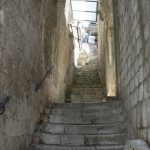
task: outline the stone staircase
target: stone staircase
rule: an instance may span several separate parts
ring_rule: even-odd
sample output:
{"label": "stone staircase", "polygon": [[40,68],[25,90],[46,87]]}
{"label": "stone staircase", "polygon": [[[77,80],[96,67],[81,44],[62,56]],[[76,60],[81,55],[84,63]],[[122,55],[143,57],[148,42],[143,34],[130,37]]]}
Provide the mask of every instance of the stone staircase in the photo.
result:
{"label": "stone staircase", "polygon": [[123,150],[125,142],[126,136],[126,127],[124,123],[124,118],[123,114],[121,110],[120,103],[119,101],[108,101],[110,102],[88,103],[73,103],[55,104],[50,108],[46,108],[44,115],[44,122],[39,125],[36,130],[33,137],[32,143],[29,150]]}
{"label": "stone staircase", "polygon": [[105,96],[103,87],[100,84],[100,80],[96,69],[96,65],[94,66],[89,63],[89,64],[81,68],[76,69],[75,72],[72,91],[70,100],[67,100],[72,103],[56,104],[52,104],[46,108],[44,112],[41,116],[41,123],[37,127],[34,134],[30,150],[123,150],[124,148],[126,137],[126,126],[124,122],[125,120],[121,107],[120,101],[110,101],[102,102],[102,100]]}
{"label": "stone staircase", "polygon": [[106,97],[104,92],[104,88],[102,87],[98,72],[97,65],[97,61],[95,60],[90,60],[88,64],[82,67],[76,68],[74,72],[74,75],[72,89],[70,99],[66,99],[66,102],[78,103],[79,102],[97,102],[101,101]]}

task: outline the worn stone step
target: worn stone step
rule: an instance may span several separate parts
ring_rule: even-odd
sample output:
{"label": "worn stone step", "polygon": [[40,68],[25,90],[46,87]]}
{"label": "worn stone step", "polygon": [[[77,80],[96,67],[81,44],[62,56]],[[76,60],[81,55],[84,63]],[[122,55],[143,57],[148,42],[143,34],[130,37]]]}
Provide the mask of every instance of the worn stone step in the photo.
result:
{"label": "worn stone step", "polygon": [[93,63],[91,64],[89,64],[82,67],[76,68],[75,67],[75,71],[80,71],[93,70],[97,71],[98,70],[96,65]]}
{"label": "worn stone step", "polygon": [[95,82],[99,82],[100,80],[101,79],[97,76],[85,76],[79,77],[81,76],[76,76],[75,78],[74,76],[73,82],[83,82],[81,81],[88,82],[93,82],[91,81]]}
{"label": "worn stone step", "polygon": [[84,103],[80,103],[82,102],[78,103],[55,103],[53,104],[53,108],[61,108],[64,109],[62,108],[66,109],[64,108],[69,109],[79,109],[80,108],[81,109],[83,107]]}
{"label": "worn stone step", "polygon": [[100,80],[98,81],[89,81],[84,80],[80,81],[73,81],[73,84],[77,85],[75,84],[84,85],[90,85],[101,84]]}
{"label": "worn stone step", "polygon": [[94,73],[98,73],[98,70],[95,68],[91,69],[93,68],[85,68],[83,69],[84,68],[80,69],[74,70],[74,73],[78,73],[79,72],[84,73],[84,72],[88,73],[89,72]]}
{"label": "worn stone step", "polygon": [[[35,133],[33,138],[33,144],[41,144],[39,143],[45,144],[49,144],[64,145],[81,146],[85,146],[102,145],[121,145],[125,144],[126,134],[122,133],[121,134],[117,134],[99,135],[56,135],[52,134],[42,133],[38,132],[40,133]],[[36,140],[34,140],[35,137]]]}
{"label": "worn stone step", "polygon": [[91,118],[91,123],[94,124],[103,124],[118,123],[124,123],[125,119],[125,117],[122,113],[121,116],[119,113],[118,115],[108,116],[98,117],[100,116],[94,117]]}
{"label": "worn stone step", "polygon": [[76,75],[73,77],[73,81],[100,81],[100,77],[97,75]]}
{"label": "worn stone step", "polygon": [[90,88],[86,87],[88,88],[84,87],[75,87],[71,89],[73,90],[71,91],[81,91],[79,90],[84,91],[92,91],[90,90],[99,91],[103,90],[101,91],[106,90],[102,87],[98,88],[100,87],[96,88],[92,87],[94,88]]}
{"label": "worn stone step", "polygon": [[83,94],[84,95],[89,95],[87,94],[92,95],[99,95],[104,94],[104,90],[102,89],[98,89],[96,90],[92,88],[89,89],[91,90],[80,89],[76,90],[78,89],[72,89],[72,90],[71,94],[74,95],[79,95]]}
{"label": "worn stone step", "polygon": [[99,94],[95,94],[97,95],[92,94],[94,95],[90,94],[81,94],[79,95],[75,94],[71,94],[71,100],[72,102],[78,100],[76,101],[84,99],[86,101],[90,101],[90,99],[92,103],[92,99],[93,100],[97,99],[95,100],[101,100],[105,97],[104,94],[105,93],[101,93]]}
{"label": "worn stone step", "polygon": [[98,79],[99,81],[100,78],[98,74],[92,74],[89,73],[85,74],[76,74],[73,76],[73,80],[79,79],[81,80],[84,79],[82,80],[87,79],[85,80],[94,79]]}
{"label": "worn stone step", "polygon": [[101,78],[97,77],[93,76],[95,77],[87,77],[89,78],[83,77],[78,77],[74,78],[73,82],[83,82],[81,81],[88,82],[93,82],[91,81],[95,82],[99,82],[101,80],[99,79]]}
{"label": "worn stone step", "polygon": [[120,101],[106,101],[106,102],[92,103],[85,103],[83,107],[83,108],[88,109],[88,108],[93,109],[108,109],[119,108],[121,103]]}
{"label": "worn stone step", "polygon": [[77,87],[90,88],[101,88],[102,87],[101,83],[83,83],[85,84],[81,83],[77,83],[79,84],[73,83],[72,86],[72,88]]}
{"label": "worn stone step", "polygon": [[82,114],[82,109],[76,108],[77,109],[72,109],[58,108],[54,108],[51,110],[51,114],[49,115],[53,114],[57,115],[61,115],[68,116],[68,115],[73,116],[71,115],[76,116],[74,115],[81,116]]}
{"label": "worn stone step", "polygon": [[82,70],[84,69],[79,69],[74,71],[75,75],[77,73],[88,73],[86,74],[90,73],[94,74],[97,73],[98,75],[98,70],[97,69],[87,68],[89,69],[86,69]]}
{"label": "worn stone step", "polygon": [[76,75],[75,77],[74,75],[73,81],[79,80],[77,81],[82,80],[100,80],[100,77],[97,75],[82,75],[84,76],[80,75]]}
{"label": "worn stone step", "polygon": [[93,73],[89,73],[85,74],[79,73],[80,74],[75,74],[73,80],[78,79],[88,79],[86,80],[90,79],[88,80],[93,79],[98,79],[99,81],[100,78],[98,74]]}
{"label": "worn stone step", "polygon": [[90,108],[92,109],[88,108],[84,108],[82,114],[82,116],[98,116],[102,117],[107,116],[111,116],[121,114],[122,112],[121,108],[111,109],[96,109]]}
{"label": "worn stone step", "polygon": [[69,146],[53,145],[32,145],[34,144],[31,145],[29,150],[122,150],[124,149],[124,145],[116,145],[100,146]]}
{"label": "worn stone step", "polygon": [[[87,99],[81,98],[83,99],[70,99],[71,102],[73,103],[77,103],[81,102],[85,103],[89,103],[94,102],[92,103],[102,102],[105,97],[105,96],[102,97],[97,99],[91,98],[93,99]],[[67,100],[69,101],[69,99]]]}
{"label": "worn stone step", "polygon": [[78,77],[85,78],[83,77],[88,78],[89,77],[90,78],[94,78],[95,77],[99,78],[99,74],[98,73],[88,72],[86,73],[80,72],[76,73],[75,73],[73,77],[73,79],[80,78]]}
{"label": "worn stone step", "polygon": [[101,84],[101,80],[100,79],[96,79],[96,77],[91,77],[93,78],[89,77],[84,77],[84,76],[81,78],[82,77],[74,78],[73,83],[79,84],[83,84],[87,83],[92,84],[93,83],[97,84]]}
{"label": "worn stone step", "polygon": [[88,82],[90,81],[85,82],[87,81],[82,81],[80,82],[74,82],[71,84],[76,85],[88,85],[86,86],[91,85],[91,86],[94,85],[100,85],[101,83],[101,81],[96,82],[98,81],[95,82],[95,81]]}
{"label": "worn stone step", "polygon": [[81,108],[89,109],[87,108],[92,109],[107,109],[116,108],[120,107],[121,101],[105,101],[107,102],[103,102],[93,103],[94,102],[90,103],[80,103],[82,102],[78,103],[55,103],[52,105],[54,109],[55,108],[59,108],[66,109],[64,108],[69,109],[77,109],[75,108],[80,109],[78,108],[82,109]]}
{"label": "worn stone step", "polygon": [[122,133],[121,134],[117,134],[101,135],[91,135],[85,136],[85,145],[118,145],[116,144],[120,145],[124,145],[125,144],[126,134]]}
{"label": "worn stone step", "polygon": [[82,125],[83,123],[83,125],[96,124],[108,124],[119,123],[123,123],[125,119],[124,115],[120,115],[106,116],[104,117],[103,115],[102,117],[98,116],[94,117],[96,116],[92,117],[94,116],[90,117],[83,117],[75,115],[61,116],[63,115],[50,115],[49,117],[49,121],[48,121],[49,123],[66,124],[78,125]]}
{"label": "worn stone step", "polygon": [[68,116],[110,116],[118,114],[121,114],[121,108],[109,109],[98,109],[100,108],[96,109],[90,108],[77,109],[73,109],[57,108],[53,108],[51,111],[50,116],[51,114],[54,115],[62,115],[67,117]]}
{"label": "worn stone step", "polygon": [[76,73],[81,72],[91,72],[95,73],[96,72],[97,74],[98,70],[99,69],[95,68],[89,67],[91,68],[82,68],[76,69],[75,68],[74,73],[78,72]]}
{"label": "worn stone step", "polygon": [[125,125],[123,124],[108,124],[92,125],[72,125],[56,124],[44,124],[43,126],[42,124],[40,131],[45,133],[54,134],[66,134],[70,135],[68,134],[74,135],[72,134],[80,135],[84,135],[88,134],[89,135],[93,135],[91,134],[97,135],[101,134],[102,135],[106,134],[121,133],[125,132]]}
{"label": "worn stone step", "polygon": [[55,115],[51,115],[49,118],[49,123],[53,123],[64,124],[91,124],[91,118],[87,117],[83,117],[75,115],[74,116],[68,115],[67,117],[65,116]]}
{"label": "worn stone step", "polygon": [[72,99],[66,99],[67,102],[76,103],[93,103],[91,102],[96,103],[102,102],[103,98],[101,99],[91,99],[93,100],[89,99],[79,99],[75,100],[77,99],[73,100],[75,99],[71,100]]}
{"label": "worn stone step", "polygon": [[79,102],[86,103],[99,103],[105,101],[105,96],[101,97],[103,98],[95,99],[82,99],[84,98],[80,99],[70,99],[72,98],[65,99],[65,102],[68,103],[74,103],[72,104],[77,103],[81,103]]}
{"label": "worn stone step", "polygon": [[82,85],[77,84],[79,85],[74,85],[73,83],[72,88],[100,88],[104,87],[100,84],[96,84],[90,85],[91,84],[84,85],[80,84]]}

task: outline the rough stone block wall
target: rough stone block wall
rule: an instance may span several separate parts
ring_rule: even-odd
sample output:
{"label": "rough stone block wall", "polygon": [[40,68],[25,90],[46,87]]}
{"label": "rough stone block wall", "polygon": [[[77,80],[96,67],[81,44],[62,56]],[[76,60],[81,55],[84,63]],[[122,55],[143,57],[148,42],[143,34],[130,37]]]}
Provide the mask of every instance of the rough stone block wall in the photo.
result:
{"label": "rough stone block wall", "polygon": [[130,118],[130,121],[134,130],[135,136],[137,138],[141,138],[150,143],[150,0],[118,0],[114,2],[114,10],[116,42],[117,56],[117,78],[118,94],[120,98],[124,100],[126,109]]}
{"label": "rough stone block wall", "polygon": [[[4,115],[0,115],[0,150],[26,150],[31,139],[35,124],[47,101],[56,101],[63,100],[66,82],[71,71],[66,71],[73,66],[68,63],[73,61],[68,58],[72,53],[73,46],[72,41],[69,37],[69,32],[68,27],[65,21],[65,1],[51,0],[0,0],[0,71],[0,103],[7,95],[12,96],[11,100],[6,107]],[[35,86],[45,74],[52,64],[55,67],[52,74],[46,81],[41,90],[35,93]]]}

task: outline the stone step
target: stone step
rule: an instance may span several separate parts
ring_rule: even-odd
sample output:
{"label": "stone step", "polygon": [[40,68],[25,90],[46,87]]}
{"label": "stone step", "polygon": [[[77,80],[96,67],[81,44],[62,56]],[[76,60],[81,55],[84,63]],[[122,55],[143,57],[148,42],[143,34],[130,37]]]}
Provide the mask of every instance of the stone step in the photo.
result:
{"label": "stone step", "polygon": [[85,140],[84,141],[85,145],[121,145],[125,144],[126,134],[124,133],[120,133],[122,134],[117,134],[101,135],[91,135],[85,136]]}
{"label": "stone step", "polygon": [[96,85],[96,84],[100,85],[102,83],[100,81],[96,82],[98,81],[84,81],[84,80],[80,82],[77,81],[72,83],[74,85]]}
{"label": "stone step", "polygon": [[89,75],[95,76],[99,76],[99,73],[96,71],[76,71],[75,73],[74,71],[74,76],[79,76],[77,75],[82,76],[82,75],[85,76],[91,76]]}
{"label": "stone step", "polygon": [[86,65],[81,67],[75,68],[75,71],[82,70],[88,70],[86,69],[91,70],[99,70],[97,68],[93,68],[93,67],[97,67],[97,65],[93,63],[89,64]]}
{"label": "stone step", "polygon": [[[98,73],[86,73],[88,74],[84,73],[80,73],[78,74],[74,74],[73,79],[96,79],[100,79],[100,77]],[[96,78],[94,78],[94,77],[95,77]]]}
{"label": "stone step", "polygon": [[71,93],[75,95],[76,93],[76,95],[83,94],[92,94],[90,95],[95,94],[104,94],[104,89],[102,88],[73,88]]}
{"label": "stone step", "polygon": [[103,124],[124,123],[125,118],[124,115],[117,115],[101,117],[98,116],[94,117],[83,117],[75,115],[73,116],[69,115],[66,117],[67,116],[54,115],[50,115],[49,118],[48,122],[51,123],[64,124],[79,125],[83,125],[98,124]]}
{"label": "stone step", "polygon": [[51,114],[49,115],[53,114],[51,115],[58,115],[69,116],[67,115],[73,116],[78,115],[76,116],[81,116],[82,114],[82,109],[72,109],[58,108],[54,108],[51,110]]}
{"label": "stone step", "polygon": [[77,80],[75,79],[80,80],[80,79],[83,80],[81,79],[85,80],[83,79],[88,80],[92,79],[95,80],[93,79],[97,80],[95,79],[100,80],[100,78],[98,74],[76,74],[73,76],[73,80]]}
{"label": "stone step", "polygon": [[80,116],[78,117],[83,116],[84,118],[84,116],[88,117],[87,116],[89,117],[92,116],[112,116],[117,114],[121,114],[121,108],[109,109],[97,109],[89,108],[77,109],[73,109],[57,108],[53,108],[51,111],[50,115],[60,115],[68,117],[69,116]]}
{"label": "stone step", "polygon": [[94,81],[92,80],[96,81],[99,81],[100,80],[99,76],[93,76],[95,77],[89,76],[86,78],[86,76],[77,76],[72,80],[75,81],[83,81],[81,80],[92,81],[90,80]]}
{"label": "stone step", "polygon": [[116,145],[100,146],[69,146],[53,145],[32,145],[34,144],[31,145],[29,150],[122,150],[124,149],[124,145]]}
{"label": "stone step", "polygon": [[93,95],[89,94],[91,95],[86,94],[82,94],[78,95],[74,94],[71,94],[71,99],[72,103],[74,101],[82,100],[80,101],[84,100],[87,101],[91,101],[92,102],[94,100],[98,100],[99,101],[103,99],[104,97],[105,99],[104,93],[102,93],[94,95],[93,93]]}
{"label": "stone step", "polygon": [[91,72],[89,71],[93,72],[92,71],[98,72],[98,68],[97,70],[96,66],[85,66],[87,67],[75,69],[74,72],[78,72],[81,71],[82,72],[87,71]]}
{"label": "stone step", "polygon": [[75,88],[103,88],[101,84],[91,84],[85,83],[87,84],[72,84],[72,89]]}
{"label": "stone step", "polygon": [[116,108],[120,107],[121,101],[105,101],[107,102],[92,103],[56,103],[52,104],[52,107],[55,108],[59,108],[66,109],[64,108],[69,109],[76,109],[83,108],[88,109],[86,108],[95,109],[107,109]]}
{"label": "stone step", "polygon": [[[92,103],[102,102],[105,97],[104,95],[103,97],[102,97],[98,99],[82,99],[84,98],[80,99],[70,99],[70,102],[75,103],[83,102],[84,103],[89,103],[94,102]],[[68,100],[69,102],[69,99]]]}
{"label": "stone step", "polygon": [[89,87],[75,87],[71,90],[77,91],[81,91],[79,90],[83,91],[87,91],[96,90],[94,91],[104,90],[105,88],[101,86],[103,85],[98,85],[101,87],[91,87],[93,88]]}
{"label": "stone step", "polygon": [[78,77],[74,77],[73,82],[81,82],[79,81],[89,82],[92,81],[90,82],[94,82],[94,81],[99,83],[100,79],[99,77],[95,76],[76,76]]}
{"label": "stone step", "polygon": [[85,75],[86,76],[91,76],[89,75],[95,76],[99,76],[99,73],[96,71],[92,71],[86,70],[88,71],[78,71],[74,72],[74,76],[77,76],[75,75],[79,76],[78,75],[80,76],[84,75],[83,76]]}
{"label": "stone step", "polygon": [[121,145],[125,144],[126,134],[122,133],[121,134],[117,134],[99,135],[58,135],[43,133],[37,132],[39,133],[35,133],[33,139],[33,144],[49,144],[64,145],[81,146],[85,146],[102,145]]}
{"label": "stone step", "polygon": [[72,125],[56,124],[44,124],[43,126],[42,124],[40,131],[48,134],[64,134],[71,135],[69,134],[74,135],[103,135],[108,134],[121,133],[125,132],[125,125],[123,124],[105,124],[101,125],[103,124],[97,125]]}
{"label": "stone step", "polygon": [[55,115],[51,115],[49,118],[49,123],[53,123],[64,124],[91,124],[91,118],[87,117],[83,117],[75,115],[76,116],[72,116],[70,115],[69,117],[69,114],[66,118],[66,116]]}
{"label": "stone step", "polygon": [[93,76],[95,77],[87,77],[89,78],[82,77],[78,77],[74,78],[73,82],[78,81],[78,82],[83,81],[88,82],[93,81],[97,82],[95,81],[99,82],[100,80],[100,78]]}
{"label": "stone step", "polygon": [[92,117],[91,119],[91,123],[94,124],[103,124],[118,123],[124,123],[125,119],[125,116],[123,114],[119,114],[117,115],[110,116],[96,117]]}
{"label": "stone step", "polygon": [[96,70],[77,70],[79,71],[75,71],[74,74],[75,75],[94,75],[99,76],[99,72]]}
{"label": "stone step", "polygon": [[122,112],[121,108],[111,109],[95,109],[91,108],[93,109],[88,108],[84,108],[82,112],[82,116],[90,116],[88,117],[93,116],[98,116],[102,117],[107,116],[111,116],[121,114]]}
{"label": "stone step", "polygon": [[91,91],[84,91],[86,90],[81,91],[83,90],[77,91],[72,90],[71,94],[74,95],[78,95],[76,96],[81,95],[85,95],[89,96],[100,95],[100,96],[105,94],[104,90],[98,90],[100,91],[92,90],[92,89],[91,87]]}
{"label": "stone step", "polygon": [[[54,103],[53,105],[52,103],[52,108],[56,108],[69,109],[79,109],[83,108],[84,104],[85,103]],[[50,106],[50,108],[51,108],[51,107]]]}
{"label": "stone step", "polygon": [[82,84],[84,84],[88,83],[93,84],[91,83],[100,84],[100,79],[98,80],[92,79],[88,80],[90,79],[82,79],[84,80],[80,79],[77,79],[72,82],[78,84],[84,83]]}
{"label": "stone step", "polygon": [[99,74],[97,73],[92,73],[94,72],[90,73],[90,72],[85,73],[81,72],[83,73],[78,72],[80,73],[75,73],[73,77],[73,79],[80,78],[84,78],[85,76],[86,79],[91,78],[95,78],[93,77],[99,78]]}
{"label": "stone step", "polygon": [[91,84],[81,85],[83,84],[79,85],[74,85],[73,83],[72,88],[100,88],[104,87],[100,84],[96,84],[90,85]]}
{"label": "stone step", "polygon": [[97,70],[96,66],[85,66],[87,67],[82,68],[84,67],[80,68],[78,68],[73,71],[75,72],[82,71],[80,72],[89,71],[93,71],[98,72],[98,68]]}
{"label": "stone step", "polygon": [[121,101],[106,101],[106,102],[92,103],[85,103],[83,107],[83,108],[88,109],[88,108],[93,109],[115,109],[120,107],[121,103]]}

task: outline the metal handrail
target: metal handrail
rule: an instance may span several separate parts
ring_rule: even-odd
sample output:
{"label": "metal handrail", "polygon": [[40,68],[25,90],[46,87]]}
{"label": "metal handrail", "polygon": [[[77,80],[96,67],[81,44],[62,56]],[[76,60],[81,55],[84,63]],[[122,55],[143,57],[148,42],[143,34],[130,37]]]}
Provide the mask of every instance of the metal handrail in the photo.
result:
{"label": "metal handrail", "polygon": [[40,83],[36,84],[35,91],[38,92],[38,90],[42,88],[42,84],[43,82],[51,72],[54,68],[52,65],[50,68],[39,82]]}
{"label": "metal handrail", "polygon": [[5,110],[6,104],[8,104],[8,103],[11,99],[12,97],[11,96],[7,96],[1,103],[0,101],[0,115],[4,114]]}

